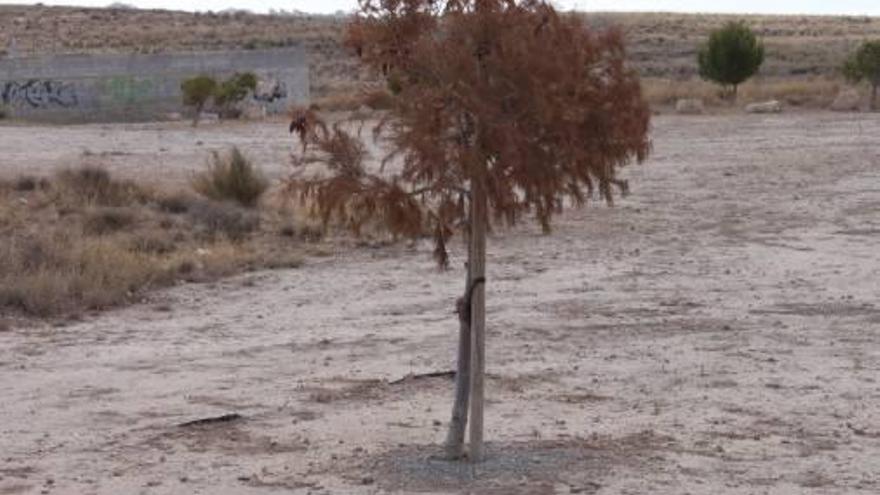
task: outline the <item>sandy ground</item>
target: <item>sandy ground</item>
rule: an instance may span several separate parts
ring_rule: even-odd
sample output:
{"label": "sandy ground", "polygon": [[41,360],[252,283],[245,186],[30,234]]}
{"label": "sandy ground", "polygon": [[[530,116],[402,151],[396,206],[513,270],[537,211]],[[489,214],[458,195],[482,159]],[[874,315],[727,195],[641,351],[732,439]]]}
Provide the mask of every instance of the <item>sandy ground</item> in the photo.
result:
{"label": "sandy ground", "polygon": [[[649,163],[626,171],[634,192],[614,208],[598,206],[565,214],[551,237],[530,226],[495,233],[489,244],[488,462],[475,468],[432,460],[448,419],[453,384],[443,377],[390,383],[408,374],[451,369],[456,332],[453,302],[463,286],[460,245],[450,273],[435,272],[427,245],[341,251],[331,257],[311,260],[300,270],[257,273],[210,285],[190,285],[154,295],[150,302],[63,327],[14,328],[0,334],[0,493],[105,494],[434,493],[549,494],[845,494],[880,493],[880,120],[876,115],[807,114],[778,116],[660,117],[655,121],[655,152]],[[39,171],[82,158],[82,151],[131,153],[104,157],[113,166],[135,174],[184,174],[200,161],[196,140],[209,147],[234,141],[279,160],[278,175],[286,162],[284,130],[271,125],[219,126],[195,130],[149,126],[46,128],[2,128],[3,169]],[[241,419],[186,428],[179,423],[232,413]]]}
{"label": "sandy ground", "polygon": [[285,120],[273,120],[259,123],[231,122],[204,122],[194,129],[189,122],[134,124],[102,124],[52,127],[0,125],[0,150],[3,160],[0,170],[6,176],[19,174],[46,175],[59,168],[92,165],[105,166],[117,175],[145,181],[169,182],[186,180],[192,172],[204,168],[213,152],[225,152],[235,145],[257,163],[266,168],[267,174],[277,178],[289,170],[291,146],[295,141],[289,134]]}

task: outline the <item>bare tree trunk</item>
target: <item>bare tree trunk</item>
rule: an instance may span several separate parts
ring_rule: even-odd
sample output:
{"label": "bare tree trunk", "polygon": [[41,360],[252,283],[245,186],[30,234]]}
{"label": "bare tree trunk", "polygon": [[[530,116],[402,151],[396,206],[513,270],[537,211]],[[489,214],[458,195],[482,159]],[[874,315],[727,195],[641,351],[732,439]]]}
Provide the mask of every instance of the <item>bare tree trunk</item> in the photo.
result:
{"label": "bare tree trunk", "polygon": [[484,375],[485,371],[485,282],[486,246],[487,194],[485,181],[486,173],[486,162],[478,164],[478,169],[471,187],[471,233],[469,259],[469,271],[473,281],[471,300],[471,381],[470,448],[469,453],[471,462],[481,462],[483,458]]}
{"label": "bare tree trunk", "polygon": [[445,444],[446,458],[451,460],[463,458],[465,432],[467,424],[470,387],[471,353],[471,333],[470,329],[471,321],[471,290],[473,286],[473,279],[471,275],[470,264],[468,262],[465,290],[463,296],[456,301],[456,308],[459,319],[459,338],[457,362],[457,368],[455,376],[455,396],[447,438]]}
{"label": "bare tree trunk", "polygon": [[195,113],[192,124],[193,127],[197,127],[197,126],[199,122],[204,105],[205,104],[198,104],[195,109]]}
{"label": "bare tree trunk", "polygon": [[872,93],[870,105],[871,110],[873,111],[877,110],[877,106],[878,86],[880,86],[880,85],[876,84],[872,84]]}

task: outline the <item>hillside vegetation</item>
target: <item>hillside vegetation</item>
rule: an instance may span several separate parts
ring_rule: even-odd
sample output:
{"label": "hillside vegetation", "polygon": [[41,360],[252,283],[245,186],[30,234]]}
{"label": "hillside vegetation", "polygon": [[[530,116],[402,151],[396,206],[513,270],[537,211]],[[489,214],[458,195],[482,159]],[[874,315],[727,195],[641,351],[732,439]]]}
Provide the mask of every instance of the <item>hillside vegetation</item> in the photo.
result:
{"label": "hillside vegetation", "polygon": [[[125,52],[144,53],[238,48],[253,49],[302,44],[311,54],[313,95],[320,98],[350,91],[367,78],[340,42],[345,19],[341,17],[309,15],[257,15],[244,12],[196,14],[161,10],[107,9],[35,6],[0,6],[0,53],[7,53],[12,45],[18,54]],[[645,77],[686,80],[696,76],[696,51],[710,31],[733,19],[745,19],[764,41],[767,48],[767,60],[761,71],[762,77],[781,78],[834,75],[847,54],[866,38],[880,37],[880,18],[834,16],[741,16],[698,14],[636,13],[584,13],[587,22],[598,27],[618,25],[628,34],[631,61]]]}

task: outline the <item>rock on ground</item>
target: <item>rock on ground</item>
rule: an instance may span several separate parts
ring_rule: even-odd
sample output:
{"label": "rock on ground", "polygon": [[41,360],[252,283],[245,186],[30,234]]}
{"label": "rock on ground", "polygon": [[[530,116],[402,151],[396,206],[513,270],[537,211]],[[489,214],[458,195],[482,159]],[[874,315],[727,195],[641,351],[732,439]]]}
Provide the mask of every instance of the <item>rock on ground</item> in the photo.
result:
{"label": "rock on ground", "polygon": [[676,103],[675,110],[677,114],[688,115],[699,115],[704,113],[705,107],[702,99],[679,99]]}
{"label": "rock on ground", "polygon": [[782,110],[782,103],[777,100],[771,100],[769,101],[749,104],[745,107],[745,111],[748,113],[764,114],[767,113],[780,113]]}

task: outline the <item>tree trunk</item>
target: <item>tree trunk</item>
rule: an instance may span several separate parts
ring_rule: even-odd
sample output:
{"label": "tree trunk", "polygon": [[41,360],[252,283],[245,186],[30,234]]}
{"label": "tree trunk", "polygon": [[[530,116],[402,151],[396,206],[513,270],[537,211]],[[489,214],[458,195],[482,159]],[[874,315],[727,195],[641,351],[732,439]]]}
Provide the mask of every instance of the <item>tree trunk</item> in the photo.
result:
{"label": "tree trunk", "polygon": [[455,394],[448,434],[445,444],[446,458],[450,460],[463,458],[464,452],[464,440],[468,417],[470,385],[471,355],[471,317],[471,289],[474,284],[469,262],[467,272],[465,290],[463,296],[457,300],[456,307],[459,319],[459,338],[457,364],[457,368],[455,376]]}
{"label": "tree trunk", "polygon": [[[471,381],[470,448],[469,453],[471,462],[481,462],[483,458],[484,375],[485,371],[485,283],[477,283],[472,287],[471,302]],[[485,180],[487,163],[480,161],[471,186],[471,233],[469,259],[469,271],[473,281],[485,282],[487,202],[487,196]]]}
{"label": "tree trunk", "polygon": [[872,111],[876,111],[877,109],[877,105],[878,87],[880,84],[872,84],[872,94],[871,98],[870,107]]}
{"label": "tree trunk", "polygon": [[193,127],[197,127],[200,118],[204,105],[205,104],[198,104],[195,109],[195,113],[192,124]]}

